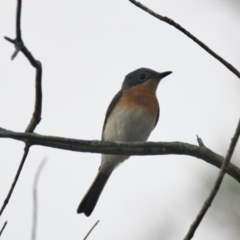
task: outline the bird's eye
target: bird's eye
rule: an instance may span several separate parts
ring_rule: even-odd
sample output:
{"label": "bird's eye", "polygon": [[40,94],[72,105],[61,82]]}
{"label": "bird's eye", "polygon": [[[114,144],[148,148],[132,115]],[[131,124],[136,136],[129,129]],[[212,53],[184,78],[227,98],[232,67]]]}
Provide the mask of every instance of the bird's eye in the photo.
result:
{"label": "bird's eye", "polygon": [[146,75],[144,74],[140,74],[139,76],[139,80],[143,81],[144,80],[146,79]]}

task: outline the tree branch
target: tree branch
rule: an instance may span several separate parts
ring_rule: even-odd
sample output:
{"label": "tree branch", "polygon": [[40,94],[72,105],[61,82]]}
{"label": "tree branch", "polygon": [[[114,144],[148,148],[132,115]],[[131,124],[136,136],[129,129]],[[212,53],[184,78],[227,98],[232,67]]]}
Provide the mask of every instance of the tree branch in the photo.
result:
{"label": "tree branch", "polygon": [[240,73],[237,69],[224,59],[220,56],[217,54],[201,41],[185,29],[180,25],[171,19],[165,16],[163,16],[157,13],[146,7],[146,6],[135,0],[128,0],[136,6],[147,12],[151,15],[159,19],[160,20],[165,22],[174,27],[183,33],[195,42],[201,47],[205,50],[211,55],[219,61],[239,78],[240,78]]}
{"label": "tree branch", "polygon": [[5,221],[4,225],[3,225],[1,230],[0,231],[0,236],[1,236],[7,224],[7,221]]}
{"label": "tree branch", "polygon": [[90,234],[99,222],[101,220],[97,220],[97,221],[88,232],[84,238],[83,240],[86,240]]}
{"label": "tree branch", "polygon": [[240,120],[239,120],[235,133],[231,141],[228,151],[224,160],[222,163],[222,165],[216,180],[212,189],[208,197],[204,203],[196,218],[192,224],[187,234],[184,239],[185,240],[189,240],[193,237],[195,232],[202,220],[206,213],[208,209],[211,205],[220,187],[224,177],[225,173],[226,172],[230,162],[233,153],[240,135]]}
{"label": "tree branch", "polygon": [[0,211],[0,216],[1,216],[4,210],[8,203],[13,191],[17,181],[19,177],[24,164],[24,163],[29,151],[29,146],[25,146],[23,155],[17,171],[13,181],[6,198],[5,199]]}
{"label": "tree branch", "polygon": [[[6,40],[14,44],[16,49],[12,56],[12,61],[16,56],[20,50],[29,61],[32,66],[36,69],[35,86],[35,104],[34,109],[31,120],[30,121],[25,131],[26,132],[33,132],[39,123],[41,119],[42,103],[42,88],[41,84],[42,80],[42,69],[41,62],[35,59],[31,53],[24,44],[22,39],[21,32],[21,14],[22,2],[21,0],[17,0],[16,23],[16,37],[15,39],[11,39],[7,37],[4,37]],[[1,208],[0,213],[0,217],[10,199],[19,177],[24,164],[28,154],[30,145],[29,145],[27,141],[23,141],[25,142],[25,146],[23,156],[13,182],[5,200]]]}
{"label": "tree branch", "polygon": [[[129,155],[168,155],[172,154],[181,155],[186,155],[194,157],[199,158],[219,168],[221,167],[224,158],[216,153],[205,147],[201,147],[194,145],[186,143],[178,142],[148,142],[144,143],[112,142],[108,142],[83,140],[79,140],[75,139],[41,135],[33,133],[19,133],[2,129],[0,127],[0,138],[9,138],[17,140],[22,141],[28,140],[30,145],[37,145],[65,150],[81,152],[102,153],[106,154]],[[233,177],[236,181],[240,182],[240,169],[233,164],[229,164],[227,171],[228,174]]]}

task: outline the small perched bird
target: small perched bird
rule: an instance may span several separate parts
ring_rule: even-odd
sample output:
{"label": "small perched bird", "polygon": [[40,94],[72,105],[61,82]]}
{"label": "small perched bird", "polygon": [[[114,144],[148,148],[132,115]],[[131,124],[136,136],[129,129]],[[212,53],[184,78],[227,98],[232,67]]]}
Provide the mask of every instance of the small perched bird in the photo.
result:
{"label": "small perched bird", "polygon": [[[159,118],[159,106],[156,94],[157,87],[161,79],[172,73],[169,71],[160,73],[147,68],[141,68],[127,74],[124,80],[121,90],[117,93],[111,102],[106,113],[102,131],[102,141],[140,142],[145,142],[156,125]],[[118,165],[130,157],[125,155],[118,155],[102,154],[101,163],[98,173],[89,189],[83,198],[77,209],[77,213],[83,213],[87,216],[90,216],[95,206],[106,183],[116,166]]]}

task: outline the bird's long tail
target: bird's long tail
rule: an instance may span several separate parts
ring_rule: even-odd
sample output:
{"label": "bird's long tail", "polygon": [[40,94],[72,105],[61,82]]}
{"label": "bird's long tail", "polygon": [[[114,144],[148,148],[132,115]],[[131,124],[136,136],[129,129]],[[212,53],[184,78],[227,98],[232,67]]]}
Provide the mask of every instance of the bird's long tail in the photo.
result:
{"label": "bird's long tail", "polygon": [[104,172],[99,171],[92,184],[80,203],[77,209],[77,213],[84,213],[86,216],[90,216],[95,207],[103,189],[104,189],[104,187],[111,174],[111,172],[106,173]]}

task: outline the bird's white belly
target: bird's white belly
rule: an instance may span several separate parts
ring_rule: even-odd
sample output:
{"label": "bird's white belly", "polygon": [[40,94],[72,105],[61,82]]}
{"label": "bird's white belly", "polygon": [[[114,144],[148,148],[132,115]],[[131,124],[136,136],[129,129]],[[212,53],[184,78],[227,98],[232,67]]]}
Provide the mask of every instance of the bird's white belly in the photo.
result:
{"label": "bird's white belly", "polygon": [[[138,107],[137,109],[129,108],[116,107],[110,115],[107,122],[103,133],[102,140],[107,141],[111,141],[134,142],[139,142],[146,141],[154,127],[156,119],[155,119],[147,112]],[[108,155],[104,154],[102,157],[102,166],[105,165],[115,166],[129,158],[129,156],[117,155]]]}

